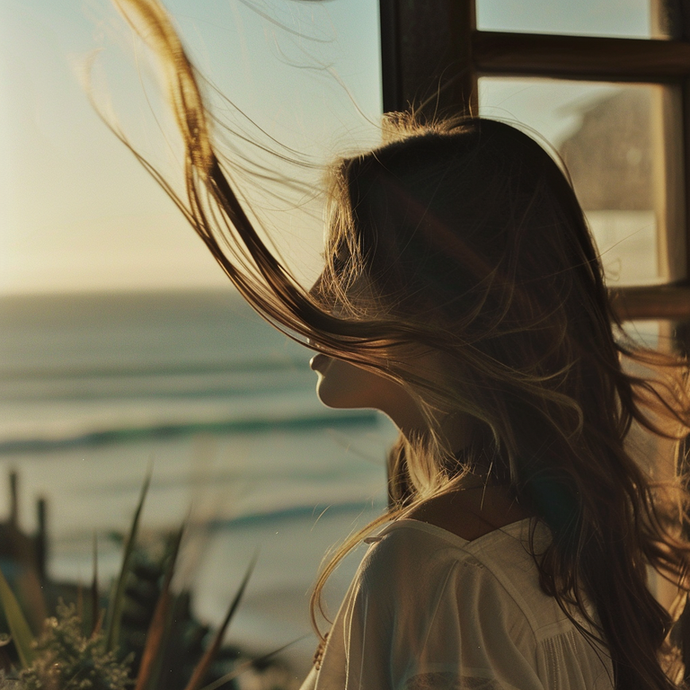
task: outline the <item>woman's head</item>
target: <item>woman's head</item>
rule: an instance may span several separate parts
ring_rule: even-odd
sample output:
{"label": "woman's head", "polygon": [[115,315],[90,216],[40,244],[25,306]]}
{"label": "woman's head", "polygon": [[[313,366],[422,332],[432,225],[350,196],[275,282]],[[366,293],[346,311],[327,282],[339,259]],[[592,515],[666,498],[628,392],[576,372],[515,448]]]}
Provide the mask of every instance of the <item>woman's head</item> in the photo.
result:
{"label": "woman's head", "polygon": [[473,119],[427,127],[410,124],[400,129],[398,138],[373,151],[338,163],[332,172],[326,267],[314,291],[323,306],[333,308],[373,336],[372,321],[378,324],[379,349],[368,347],[366,355],[382,374],[394,376],[416,396],[431,420],[456,411],[478,419],[478,444],[491,444],[495,469],[499,460],[518,477],[517,456],[541,452],[545,443],[573,441],[583,429],[583,404],[592,392],[583,381],[595,371],[604,386],[611,383],[608,370],[618,368],[610,321],[611,317],[596,252],[571,186],[553,159],[531,138],[510,126],[490,120]]}

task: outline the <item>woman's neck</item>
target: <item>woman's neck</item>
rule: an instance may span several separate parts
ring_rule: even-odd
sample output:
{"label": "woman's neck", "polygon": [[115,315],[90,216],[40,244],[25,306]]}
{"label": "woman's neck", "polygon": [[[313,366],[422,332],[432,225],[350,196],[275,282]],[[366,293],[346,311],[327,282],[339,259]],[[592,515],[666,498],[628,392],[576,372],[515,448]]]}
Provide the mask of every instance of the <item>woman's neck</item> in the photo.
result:
{"label": "woman's neck", "polygon": [[[471,443],[473,434],[476,428],[476,421],[469,414],[457,412],[448,414],[437,420],[435,425],[442,445],[456,456],[461,454]],[[397,415],[397,418],[389,415],[406,439],[411,441],[429,433],[429,424],[420,411],[413,413],[408,410],[406,415]]]}
{"label": "woman's neck", "polygon": [[510,487],[506,485],[488,484],[484,485],[475,483],[466,487],[460,486],[457,490],[428,499],[411,510],[405,517],[437,526],[468,541],[476,539],[490,532],[534,515],[533,511],[519,503]]}

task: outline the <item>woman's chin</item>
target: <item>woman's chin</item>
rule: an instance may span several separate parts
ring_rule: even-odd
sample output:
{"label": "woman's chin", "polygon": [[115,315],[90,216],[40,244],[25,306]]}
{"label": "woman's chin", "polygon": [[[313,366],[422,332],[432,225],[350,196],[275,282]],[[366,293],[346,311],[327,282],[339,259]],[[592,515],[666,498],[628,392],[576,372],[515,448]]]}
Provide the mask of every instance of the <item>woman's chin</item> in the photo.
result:
{"label": "woman's chin", "polygon": [[342,391],[338,390],[333,391],[323,377],[320,377],[316,387],[316,393],[318,398],[323,405],[332,409],[357,409],[371,407],[371,405],[363,404],[364,401],[342,395]]}
{"label": "woman's chin", "polygon": [[328,391],[323,389],[319,382],[317,385],[316,393],[319,400],[326,407],[333,409],[348,409],[349,406],[343,404],[343,401],[338,399],[338,395],[333,395]]}

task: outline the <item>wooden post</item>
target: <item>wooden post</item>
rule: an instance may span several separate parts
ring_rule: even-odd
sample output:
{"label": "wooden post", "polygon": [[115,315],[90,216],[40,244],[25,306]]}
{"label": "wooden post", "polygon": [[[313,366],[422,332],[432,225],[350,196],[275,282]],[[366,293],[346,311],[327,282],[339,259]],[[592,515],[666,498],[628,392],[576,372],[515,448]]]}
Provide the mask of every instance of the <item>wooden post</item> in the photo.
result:
{"label": "wooden post", "polygon": [[9,494],[10,503],[9,518],[8,522],[12,527],[17,528],[18,526],[19,501],[18,496],[18,475],[16,471],[12,470],[9,475]]}
{"label": "wooden post", "polygon": [[477,81],[472,58],[472,37],[476,27],[474,0],[380,0],[383,101],[384,112],[414,110],[424,119],[462,114],[477,114]]}
{"label": "wooden post", "polygon": [[[681,109],[681,140],[676,142],[677,148],[681,153],[683,161],[682,170],[684,177],[682,188],[685,198],[685,216],[683,226],[685,236],[683,242],[678,242],[678,254],[682,256],[677,274],[672,279],[687,281],[690,276],[690,206],[687,202],[690,198],[690,75],[686,73],[680,82],[682,104]],[[652,25],[656,32],[665,35],[690,47],[690,0],[652,0]],[[680,348],[687,349],[687,343]],[[681,330],[687,333],[687,328]]]}
{"label": "wooden post", "polygon": [[42,497],[37,500],[36,506],[37,510],[37,530],[35,538],[36,561],[38,576],[41,584],[45,583],[47,571],[47,551],[48,547],[47,534],[47,503],[45,498]]}

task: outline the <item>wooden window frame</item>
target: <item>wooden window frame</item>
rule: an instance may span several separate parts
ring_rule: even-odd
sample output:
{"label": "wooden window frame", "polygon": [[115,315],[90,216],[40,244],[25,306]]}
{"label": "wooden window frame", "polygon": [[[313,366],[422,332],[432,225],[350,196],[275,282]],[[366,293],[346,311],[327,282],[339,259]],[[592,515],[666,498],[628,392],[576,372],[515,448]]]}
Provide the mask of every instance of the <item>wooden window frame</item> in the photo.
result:
{"label": "wooden window frame", "polygon": [[615,311],[622,320],[664,319],[677,322],[690,320],[690,68],[690,0],[677,0],[677,38],[670,40],[615,38],[480,31],[476,28],[475,0],[380,0],[383,112],[406,110],[412,106],[424,116],[478,112],[477,85],[480,76],[546,77],[559,79],[675,85],[682,93],[682,130],[680,134],[683,164],[685,213],[681,246],[685,259],[681,278],[664,285],[624,287],[611,290]]}

